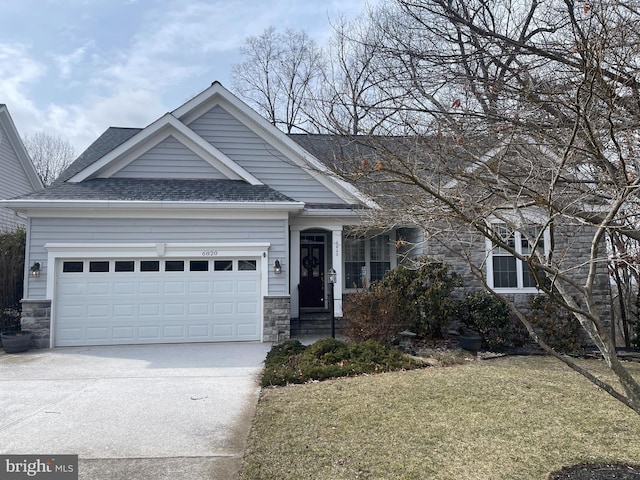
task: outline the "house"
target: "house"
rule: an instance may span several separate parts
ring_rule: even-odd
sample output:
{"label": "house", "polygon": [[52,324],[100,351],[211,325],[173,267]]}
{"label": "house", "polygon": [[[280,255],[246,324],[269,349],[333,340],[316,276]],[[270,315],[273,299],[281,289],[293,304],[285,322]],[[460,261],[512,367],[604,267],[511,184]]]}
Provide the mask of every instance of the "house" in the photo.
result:
{"label": "house", "polygon": [[[11,198],[37,190],[43,189],[43,185],[38,175],[19,135],[6,105],[0,103],[0,168],[2,172],[0,179],[0,199]],[[0,232],[13,230],[19,225],[25,225],[26,219],[8,208],[0,208]]]}
{"label": "house", "polygon": [[[401,261],[404,243],[421,244],[423,237],[420,229],[401,225],[381,230],[358,230],[380,206],[360,189],[332,174],[327,164],[346,159],[367,159],[373,152],[346,139],[320,135],[285,135],[256,113],[216,81],[210,87],[144,128],[108,128],[50,187],[0,203],[29,218],[26,268],[29,273],[23,302],[22,327],[34,332],[36,347],[160,343],[257,341],[272,342],[288,338],[292,329],[316,312],[341,314],[343,298],[356,287],[380,278]],[[522,298],[537,291],[527,280],[523,264],[488,245],[490,267],[503,269],[490,275],[504,284],[499,287]],[[433,243],[425,252],[448,260],[446,252]],[[478,243],[479,263],[488,261],[483,239]],[[572,243],[581,236],[571,235]]]}
{"label": "house", "polygon": [[342,296],[363,275],[377,279],[396,264],[394,231],[366,238],[348,237],[348,228],[360,224],[364,212],[377,206],[365,195],[336,176],[296,142],[272,126],[216,81],[209,88],[143,129],[109,128],[48,188],[1,203],[29,217],[26,262],[30,273],[23,302],[23,327],[34,331],[37,347],[88,345],[233,341],[275,341],[289,336],[290,320],[308,311],[329,310],[330,270],[335,271],[334,312],[340,317]]}

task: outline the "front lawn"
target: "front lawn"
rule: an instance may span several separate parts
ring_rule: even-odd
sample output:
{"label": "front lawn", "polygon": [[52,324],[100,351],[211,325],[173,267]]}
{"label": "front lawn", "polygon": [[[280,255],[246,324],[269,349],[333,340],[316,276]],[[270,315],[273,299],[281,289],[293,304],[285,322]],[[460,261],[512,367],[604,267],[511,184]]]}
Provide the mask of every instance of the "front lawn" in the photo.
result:
{"label": "front lawn", "polygon": [[[511,480],[547,479],[549,473],[564,466],[585,462],[617,462],[640,463],[640,417],[555,360],[547,357],[508,357],[474,362],[467,365],[387,373],[277,388],[263,388],[245,458],[243,479],[350,479]],[[634,375],[640,376],[640,365],[630,366]]]}

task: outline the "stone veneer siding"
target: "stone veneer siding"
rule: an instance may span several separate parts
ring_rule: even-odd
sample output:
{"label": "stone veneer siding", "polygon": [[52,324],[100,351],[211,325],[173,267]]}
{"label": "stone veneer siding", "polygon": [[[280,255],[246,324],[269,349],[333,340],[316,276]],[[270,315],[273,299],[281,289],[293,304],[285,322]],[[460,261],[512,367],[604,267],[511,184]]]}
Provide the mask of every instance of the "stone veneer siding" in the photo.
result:
{"label": "stone veneer siding", "polygon": [[290,305],[291,303],[290,296],[268,296],[264,297],[264,322],[263,341],[277,343],[290,338]]}
{"label": "stone veneer siding", "polygon": [[22,305],[21,329],[25,331],[32,331],[32,348],[50,348],[51,310],[51,300],[34,300],[24,299],[21,301]]}

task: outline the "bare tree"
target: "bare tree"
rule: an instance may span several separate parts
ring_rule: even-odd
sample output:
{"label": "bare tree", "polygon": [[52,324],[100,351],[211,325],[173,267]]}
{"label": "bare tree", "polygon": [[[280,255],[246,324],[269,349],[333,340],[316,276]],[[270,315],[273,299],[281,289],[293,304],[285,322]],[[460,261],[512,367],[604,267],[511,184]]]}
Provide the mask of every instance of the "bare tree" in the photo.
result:
{"label": "bare tree", "polygon": [[260,37],[248,37],[241,51],[245,58],[242,63],[234,65],[232,71],[234,88],[241,97],[254,107],[274,125],[289,133],[296,129],[304,131],[307,120],[303,112],[303,107],[313,83],[319,75],[322,59],[320,51],[314,41],[309,38],[306,32],[289,29],[280,34],[273,26],[265,30]]}
{"label": "bare tree", "polygon": [[364,16],[350,21],[341,18],[337,20],[334,26],[334,33],[324,50],[324,59],[321,80],[314,89],[309,92],[310,96],[307,106],[308,116],[318,132],[355,135],[378,133],[378,128],[389,123],[389,113],[393,114],[398,113],[393,109],[389,110],[384,107],[388,102],[387,92],[379,89],[376,62],[379,57],[380,44],[373,37],[377,32]]}
{"label": "bare tree", "polygon": [[[364,185],[371,182],[373,192],[385,206],[375,220],[379,222],[421,225],[428,235],[421,249],[447,257],[456,256],[466,262],[468,275],[508,303],[532,336],[545,350],[640,414],[640,386],[618,358],[607,323],[609,313],[600,300],[608,288],[606,235],[612,233],[635,239],[640,238],[637,218],[640,180],[640,63],[640,12],[623,3],[562,0],[522,2],[515,0],[394,0],[370,18],[378,30],[378,73],[388,85],[389,101],[409,120],[405,129],[413,135],[392,141],[374,136],[366,140],[378,150],[378,162],[347,164],[347,175]],[[503,286],[516,278],[519,286],[534,287],[573,314],[619,381],[619,386],[596,377],[586,367],[555,351],[536,333],[519,298]]]}
{"label": "bare tree", "polygon": [[70,142],[59,136],[42,131],[38,131],[32,135],[25,136],[24,141],[25,146],[32,160],[36,170],[42,181],[45,186],[49,185],[56,179],[58,175],[72,163],[76,156],[75,150]]}

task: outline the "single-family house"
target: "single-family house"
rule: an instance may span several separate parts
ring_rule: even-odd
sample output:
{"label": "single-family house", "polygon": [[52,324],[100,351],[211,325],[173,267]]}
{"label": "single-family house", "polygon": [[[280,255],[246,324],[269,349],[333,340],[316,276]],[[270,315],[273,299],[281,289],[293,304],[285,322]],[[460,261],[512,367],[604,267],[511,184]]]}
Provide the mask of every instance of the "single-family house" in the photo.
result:
{"label": "single-family house", "polygon": [[[345,141],[336,151],[335,136],[285,135],[216,81],[210,87],[144,128],[108,128],[50,187],[0,203],[28,217],[26,267],[29,273],[23,303],[23,328],[33,331],[36,347],[129,344],[236,341],[278,341],[286,338],[313,313],[330,311],[340,318],[343,298],[357,285],[380,279],[400,261],[404,241],[418,245],[423,235],[418,228],[402,225],[364,234],[357,229],[379,205],[354,185],[334,175],[326,165],[343,148],[358,157],[358,147]],[[531,293],[536,287],[523,284],[523,267],[516,262],[503,287],[517,293]],[[478,250],[486,262],[485,241],[480,242]],[[489,265],[512,265],[503,261]],[[434,248],[432,254],[446,256]]]}
{"label": "single-family house", "polygon": [[335,271],[334,312],[340,317],[342,294],[364,274],[375,280],[396,264],[394,231],[364,239],[347,237],[347,228],[360,224],[364,211],[377,207],[367,196],[337,177],[295,141],[279,131],[216,81],[206,90],[144,128],[109,128],[48,188],[2,203],[29,218],[26,262],[29,273],[23,303],[23,327],[35,332],[35,345],[42,347],[84,345],[233,341],[275,341],[289,335],[291,318],[300,318],[302,313],[329,309],[330,271]]}
{"label": "single-family house", "polygon": [[[29,193],[43,188],[42,182],[37,174],[30,158],[20,137],[6,105],[0,103],[0,172],[0,199],[6,199]],[[20,225],[25,225],[27,218],[17,214],[14,210],[0,207],[0,232],[13,230]]]}

